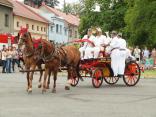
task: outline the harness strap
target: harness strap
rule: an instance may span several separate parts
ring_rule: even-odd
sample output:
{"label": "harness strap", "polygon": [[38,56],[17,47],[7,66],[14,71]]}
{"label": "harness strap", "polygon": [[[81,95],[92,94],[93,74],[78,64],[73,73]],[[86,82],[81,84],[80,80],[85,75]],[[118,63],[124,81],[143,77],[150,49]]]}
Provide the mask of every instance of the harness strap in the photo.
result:
{"label": "harness strap", "polygon": [[118,47],[114,48],[111,50],[111,52],[116,49],[121,49]]}

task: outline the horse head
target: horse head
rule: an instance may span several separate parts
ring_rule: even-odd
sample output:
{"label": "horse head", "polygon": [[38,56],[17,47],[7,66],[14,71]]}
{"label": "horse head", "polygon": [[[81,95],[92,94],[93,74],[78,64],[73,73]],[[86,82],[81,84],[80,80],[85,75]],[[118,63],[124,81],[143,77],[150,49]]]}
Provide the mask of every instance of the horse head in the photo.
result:
{"label": "horse head", "polygon": [[46,40],[43,39],[41,42],[42,46],[41,48],[37,48],[35,54],[36,52],[36,56],[37,54],[39,59],[40,58],[47,60],[45,59],[49,60],[54,56],[56,52],[55,47],[55,45]]}
{"label": "horse head", "polygon": [[19,48],[24,45],[25,46],[31,46],[32,42],[32,40],[30,32],[22,32],[24,33],[19,33],[19,39],[18,44]]}

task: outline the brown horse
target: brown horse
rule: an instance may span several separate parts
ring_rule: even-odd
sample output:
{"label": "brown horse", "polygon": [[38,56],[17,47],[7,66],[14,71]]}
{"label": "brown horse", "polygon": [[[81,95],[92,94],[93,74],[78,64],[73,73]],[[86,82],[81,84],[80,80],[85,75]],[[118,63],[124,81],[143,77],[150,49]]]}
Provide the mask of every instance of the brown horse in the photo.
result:
{"label": "brown horse", "polygon": [[[19,40],[18,43],[18,44],[20,48],[23,44],[25,46],[23,50],[23,57],[26,71],[28,71],[27,74],[27,89],[28,93],[31,93],[32,91],[32,81],[34,72],[33,70],[35,70],[36,66],[40,69],[42,69],[41,64],[44,62],[41,60],[37,60],[35,57],[35,50],[33,45],[33,41],[31,37],[30,33],[26,33],[22,34],[23,38],[20,38],[20,34],[19,33],[17,37],[15,37]],[[41,85],[41,80],[43,72],[44,71],[40,71],[39,85],[38,86],[40,89]],[[32,70],[32,71],[31,73],[30,70]]]}
{"label": "brown horse", "polygon": [[[56,92],[56,87],[57,73],[59,69],[59,67],[63,66],[67,66],[68,74],[68,81],[69,81],[67,86],[65,86],[65,89],[69,90],[69,84],[71,83],[71,79],[75,78],[80,76],[78,71],[80,58],[80,53],[78,49],[76,47],[72,46],[66,46],[59,48],[55,48],[55,45],[51,43],[46,40],[42,40],[42,49],[40,49],[41,56],[45,62],[45,72],[44,77],[43,88],[42,92],[45,92],[46,90],[46,82],[47,74],[52,72],[54,76],[54,82],[52,92]],[[49,78],[48,82],[50,80]]]}

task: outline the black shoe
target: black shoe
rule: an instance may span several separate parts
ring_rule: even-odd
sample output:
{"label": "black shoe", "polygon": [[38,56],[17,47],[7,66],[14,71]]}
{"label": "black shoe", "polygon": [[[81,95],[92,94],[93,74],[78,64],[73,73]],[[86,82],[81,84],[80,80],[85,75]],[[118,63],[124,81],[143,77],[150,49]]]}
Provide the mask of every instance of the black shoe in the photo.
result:
{"label": "black shoe", "polygon": [[118,76],[116,77],[123,78],[124,75],[118,74]]}

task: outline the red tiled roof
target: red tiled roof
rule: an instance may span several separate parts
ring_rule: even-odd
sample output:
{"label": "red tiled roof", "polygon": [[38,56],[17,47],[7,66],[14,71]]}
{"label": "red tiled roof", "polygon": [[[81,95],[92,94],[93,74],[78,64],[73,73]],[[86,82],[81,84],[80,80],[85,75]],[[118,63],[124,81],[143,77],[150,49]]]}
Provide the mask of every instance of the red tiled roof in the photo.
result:
{"label": "red tiled roof", "polygon": [[62,17],[69,23],[73,25],[78,26],[79,24],[80,19],[77,17],[71,14],[67,14],[60,11],[54,8],[48,6],[44,4],[41,5],[43,6],[48,9],[48,10],[52,12],[56,15],[60,17]]}
{"label": "red tiled roof", "polygon": [[14,15],[21,16],[26,18],[31,19],[42,22],[47,23],[49,22],[44,18],[36,13],[32,10],[28,8],[25,4],[22,3],[17,1],[9,0],[13,5],[14,7],[13,6],[13,11]]}
{"label": "red tiled roof", "polygon": [[7,0],[0,0],[0,4],[5,6],[13,8],[11,7],[13,7],[12,3]]}

